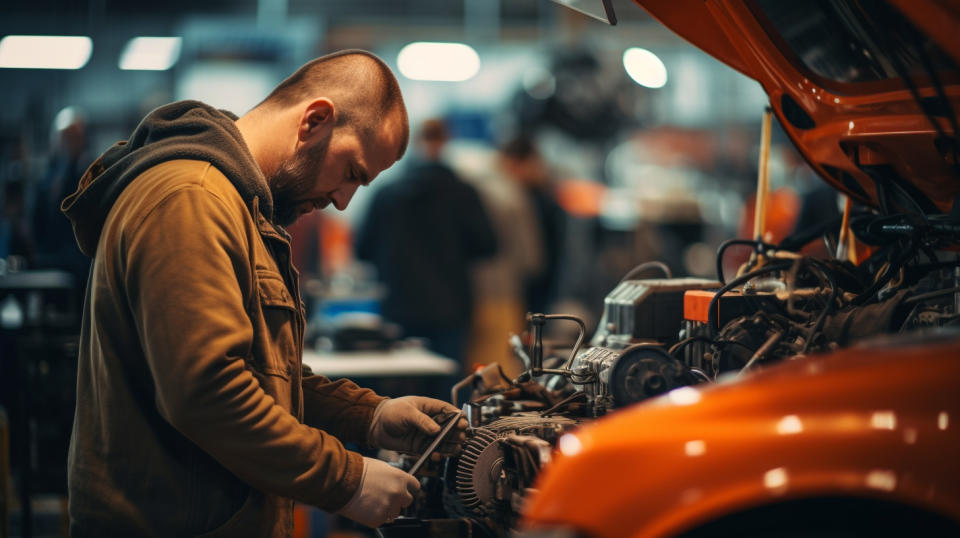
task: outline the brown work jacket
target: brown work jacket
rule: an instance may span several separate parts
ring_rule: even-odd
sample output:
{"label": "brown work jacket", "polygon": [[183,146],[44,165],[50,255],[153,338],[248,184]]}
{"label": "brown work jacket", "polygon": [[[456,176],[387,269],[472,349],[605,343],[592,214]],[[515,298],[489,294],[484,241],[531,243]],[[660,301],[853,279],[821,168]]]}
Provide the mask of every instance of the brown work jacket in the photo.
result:
{"label": "brown work jacket", "polygon": [[358,489],[364,466],[360,454],[346,450],[340,441],[364,443],[373,411],[382,398],[345,380],[332,382],[301,367],[304,321],[296,270],[291,266],[289,236],[262,216],[259,198],[245,199],[219,168],[200,160],[171,160],[152,166],[125,183],[102,222],[102,230],[84,230],[84,208],[78,200],[104,170],[103,157],[88,169],[77,194],[65,201],[64,210],[74,222],[81,247],[95,258],[89,279],[81,338],[76,416],[69,455],[69,501],[73,536],[290,536],[292,529],[294,500],[336,512]]}

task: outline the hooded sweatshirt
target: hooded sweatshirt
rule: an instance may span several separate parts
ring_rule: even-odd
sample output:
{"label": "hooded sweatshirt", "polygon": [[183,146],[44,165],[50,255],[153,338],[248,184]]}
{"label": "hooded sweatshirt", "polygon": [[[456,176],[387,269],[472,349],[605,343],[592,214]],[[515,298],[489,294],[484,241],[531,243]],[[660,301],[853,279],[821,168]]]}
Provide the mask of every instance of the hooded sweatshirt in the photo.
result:
{"label": "hooded sweatshirt", "polygon": [[272,222],[272,198],[265,179],[234,124],[236,117],[198,102],[184,101],[157,108],[142,121],[128,140],[112,146],[86,171],[77,190],[61,206],[72,222],[80,250],[94,258],[86,293],[80,345],[76,413],[68,461],[71,536],[290,536],[293,499],[334,512],[348,502],[361,484],[363,457],[345,449],[339,439],[364,444],[373,411],[382,398],[345,380],[331,382],[301,366],[304,314],[287,234]]}

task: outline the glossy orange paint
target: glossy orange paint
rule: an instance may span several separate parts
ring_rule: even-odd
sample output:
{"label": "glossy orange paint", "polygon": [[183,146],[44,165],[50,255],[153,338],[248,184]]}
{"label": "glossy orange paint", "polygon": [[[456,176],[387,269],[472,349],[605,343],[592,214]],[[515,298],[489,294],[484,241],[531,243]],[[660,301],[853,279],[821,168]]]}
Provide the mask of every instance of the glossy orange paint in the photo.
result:
{"label": "glossy orange paint", "polygon": [[571,527],[591,537],[658,537],[675,535],[720,517],[783,501],[837,495],[902,503],[951,518],[960,524],[960,405],[956,387],[960,376],[960,340],[955,336],[934,340],[879,344],[789,361],[740,379],[703,388],[684,387],[659,398],[636,405],[581,428],[560,443],[558,458],[541,474],[537,491],[525,508],[524,529]]}
{"label": "glossy orange paint", "polygon": [[[960,188],[947,157],[934,144],[937,134],[930,121],[921,111],[903,82],[896,79],[873,83],[837,83],[819,77],[782,52],[782,45],[765,28],[746,2],[739,0],[634,0],[655,18],[684,38],[713,56],[759,82],[770,97],[770,103],[786,132],[810,165],[833,186],[864,203],[876,206],[877,198],[873,180],[858,167],[858,163],[888,164],[903,178],[912,183],[943,212],[949,211]],[[918,2],[910,0],[893,2],[920,29],[928,32],[954,58],[960,57],[960,32],[960,1]],[[815,126],[808,129],[797,128],[785,119],[782,104],[783,95],[789,96],[813,119]],[[947,83],[944,90],[955,111],[960,109],[960,85]],[[928,80],[916,80],[921,98],[936,95]],[[944,132],[953,133],[945,118],[937,118]]]}

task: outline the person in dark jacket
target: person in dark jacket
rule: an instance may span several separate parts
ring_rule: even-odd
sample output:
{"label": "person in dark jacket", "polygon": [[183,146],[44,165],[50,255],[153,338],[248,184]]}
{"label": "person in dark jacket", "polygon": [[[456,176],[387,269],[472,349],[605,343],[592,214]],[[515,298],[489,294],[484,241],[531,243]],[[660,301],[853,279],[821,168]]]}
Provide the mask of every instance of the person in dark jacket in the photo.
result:
{"label": "person in dark jacket", "polygon": [[544,260],[538,271],[525,282],[525,297],[527,310],[531,312],[547,312],[550,305],[556,298],[564,236],[564,226],[566,215],[557,202],[553,191],[547,166],[534,142],[531,138],[522,135],[510,139],[500,147],[500,165],[507,177],[520,187],[529,200],[538,226]]}
{"label": "person in dark jacket", "polygon": [[[193,100],[162,106],[147,116],[128,139],[111,147],[88,168],[77,190],[62,203],[82,252],[93,258],[79,347],[76,415],[69,454],[69,504],[71,536],[125,536],[290,537],[293,531],[293,501],[308,503],[374,527],[396,518],[420,487],[417,479],[385,463],[345,449],[342,442],[416,453],[441,429],[432,417],[456,410],[449,403],[413,396],[387,400],[346,380],[332,382],[301,365],[305,319],[288,236],[283,227],[301,215],[329,204],[344,210],[355,191],[400,158],[406,146],[408,120],[395,77],[381,60],[364,51],[346,51],[311,61],[279,85],[264,101],[241,118]],[[441,452],[452,454],[463,439],[462,431]]]}
{"label": "person in dark jacket", "polygon": [[68,272],[72,276],[78,302],[82,297],[91,261],[80,252],[74,239],[70,224],[59,211],[59,203],[73,188],[76,181],[90,164],[91,160],[88,151],[87,123],[83,111],[77,107],[70,106],[61,110],[55,117],[51,134],[51,153],[47,170],[35,193],[32,229],[35,244],[34,267],[41,269],[56,269]]}
{"label": "person in dark jacket", "polygon": [[439,159],[449,134],[442,120],[432,119],[424,122],[418,134],[418,143],[423,158],[409,166],[403,177],[379,190],[374,197],[357,240],[357,257],[372,263],[388,290],[382,305],[382,315],[402,327],[405,335],[426,338],[432,350],[462,363],[473,304],[470,268],[473,263],[493,255],[497,248],[494,230],[475,189],[462,181],[452,169]]}

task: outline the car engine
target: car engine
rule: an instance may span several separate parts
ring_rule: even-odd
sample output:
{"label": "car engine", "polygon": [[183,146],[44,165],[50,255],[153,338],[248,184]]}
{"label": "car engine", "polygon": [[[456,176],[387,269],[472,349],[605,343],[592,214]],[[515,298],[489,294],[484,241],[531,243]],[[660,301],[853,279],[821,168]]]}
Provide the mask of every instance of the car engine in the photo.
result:
{"label": "car engine", "polygon": [[[960,215],[918,217],[908,214],[884,215],[871,211],[850,217],[851,228],[859,240],[871,246],[872,254],[857,266],[848,260],[811,258],[797,252],[808,238],[789,238],[778,245],[736,238],[719,245],[718,269],[728,247],[738,244],[752,246],[752,256],[728,282],[719,268],[717,280],[672,277],[662,262],[648,262],[637,267],[606,296],[602,317],[588,344],[585,323],[572,315],[529,313],[526,347],[516,334],[510,342],[526,370],[516,379],[508,378],[497,364],[488,365],[452,388],[452,402],[459,406],[458,394],[469,389],[470,397],[461,405],[471,427],[460,455],[431,465],[421,475],[423,489],[405,517],[378,530],[384,536],[506,536],[515,525],[540,469],[550,463],[552,453],[564,440],[564,432],[616,410],[686,385],[714,383],[780,362],[853,345],[864,340],[960,324],[960,260],[955,250],[960,230]],[[580,336],[569,350],[545,350],[543,335],[547,323],[577,323]],[[655,269],[665,273],[665,278],[635,279],[633,275]],[[410,465],[405,455],[392,462],[401,467]]]}

